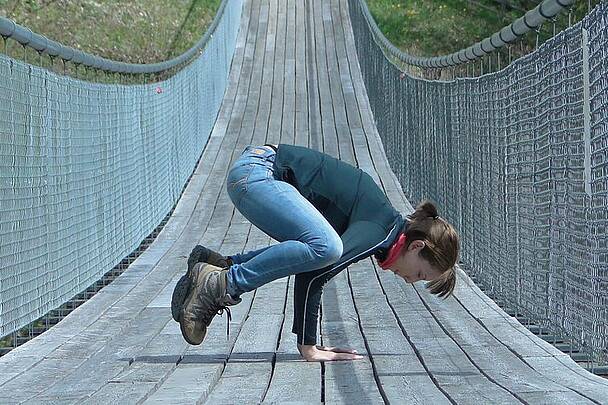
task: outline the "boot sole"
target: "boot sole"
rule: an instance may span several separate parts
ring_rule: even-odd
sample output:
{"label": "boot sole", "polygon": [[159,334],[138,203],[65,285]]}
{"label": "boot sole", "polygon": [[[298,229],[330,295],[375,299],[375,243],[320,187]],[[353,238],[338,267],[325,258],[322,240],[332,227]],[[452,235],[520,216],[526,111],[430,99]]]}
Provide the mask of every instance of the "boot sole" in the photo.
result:
{"label": "boot sole", "polygon": [[190,288],[192,284],[192,279],[186,274],[180,278],[175,287],[172,295],[171,306],[172,317],[176,322],[180,322],[181,312],[187,295],[188,295]]}
{"label": "boot sole", "polygon": [[200,275],[201,270],[204,266],[204,263],[198,262],[192,269],[191,274],[189,278],[190,282],[188,285],[188,289],[182,304],[181,309],[179,313],[179,318],[180,328],[182,335],[187,342],[192,345],[200,345],[206,336],[207,329],[205,325],[205,330],[200,342],[191,341],[188,337],[186,332],[184,329],[182,320],[183,314],[183,309],[195,298],[196,288],[193,287],[197,285],[197,280]]}
{"label": "boot sole", "polygon": [[209,254],[208,250],[204,250],[207,254],[203,257],[200,252],[204,248],[198,249],[195,247],[190,254],[189,258],[193,256],[198,256],[199,261],[190,266],[186,274],[179,279],[173,291],[171,303],[171,309],[172,317],[176,322],[180,322],[180,314],[187,296],[189,294],[193,278],[192,275],[192,270],[195,265],[199,263],[205,263],[220,267],[213,263],[209,263]]}

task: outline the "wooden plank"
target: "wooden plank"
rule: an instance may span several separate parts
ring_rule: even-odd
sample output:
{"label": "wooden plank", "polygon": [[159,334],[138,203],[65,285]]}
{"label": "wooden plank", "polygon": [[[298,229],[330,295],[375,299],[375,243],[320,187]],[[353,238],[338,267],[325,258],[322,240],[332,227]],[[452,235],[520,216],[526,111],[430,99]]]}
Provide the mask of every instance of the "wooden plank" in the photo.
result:
{"label": "wooden plank", "polygon": [[375,368],[375,373],[389,402],[405,401],[409,403],[449,403],[448,399],[437,386],[419,359],[415,350],[402,332],[379,284],[370,259],[349,266],[348,275],[353,291],[356,307],[361,320],[361,325],[370,356]]}
{"label": "wooden plank", "polygon": [[575,391],[596,402],[601,403],[606,400],[608,392],[608,380],[588,372],[582,368],[576,363],[565,353],[560,356],[544,357],[526,357],[524,360],[529,366],[553,381]]}
{"label": "wooden plank", "polygon": [[187,346],[181,335],[179,328],[168,328],[168,326],[178,325],[172,320],[167,320],[168,322],[161,332],[157,335],[134,357],[132,362],[119,373],[108,380],[101,389],[93,394],[90,399],[95,402],[103,402],[107,396],[106,392],[112,389],[112,399],[118,402],[139,402],[151,394],[174,370],[177,364],[182,358]]}
{"label": "wooden plank", "polygon": [[[297,106],[296,93],[296,29],[296,6],[293,0],[286,0],[280,3],[286,7],[285,13],[286,23],[285,53],[283,75],[283,84],[284,101],[282,111],[282,121],[280,138],[282,143],[291,144],[296,144],[296,110]],[[303,3],[301,0],[297,3]]]}
{"label": "wooden plank", "polygon": [[417,352],[421,360],[442,389],[455,401],[491,401],[496,403],[511,402],[518,400],[514,395],[485,376],[466,356],[453,340],[446,334],[432,317],[415,293],[409,292],[413,288],[405,284],[403,280],[395,278],[393,273],[379,272],[380,281],[389,301],[399,320],[400,325]]}
{"label": "wooden plank", "polygon": [[505,388],[523,398],[534,393],[565,392],[565,398],[571,398],[578,397],[577,402],[586,402],[585,398],[561,385],[555,383],[529,367],[521,358],[517,356],[491,334],[478,322],[455,300],[449,300],[442,302],[427,291],[420,284],[407,291],[416,293],[430,310],[434,318],[440,323],[442,327],[466,354],[469,359],[495,381]]}
{"label": "wooden plank", "polygon": [[333,112],[333,105],[330,88],[329,89],[330,77],[328,63],[326,31],[331,29],[331,21],[327,21],[330,17],[325,6],[325,2],[316,1],[312,7],[314,20],[315,32],[316,70],[319,96],[320,116],[320,120],[322,135],[322,151],[334,157],[338,157],[337,137]]}
{"label": "wooden plank", "polygon": [[317,25],[315,21],[314,12],[315,6],[313,0],[305,0],[306,4],[306,11],[305,15],[306,23],[306,44],[307,50],[306,54],[308,101],[308,116],[309,122],[308,127],[310,132],[309,145],[312,149],[323,151],[323,134],[321,124],[320,106],[319,79],[317,68],[317,42],[318,32],[323,29]]}
{"label": "wooden plank", "polygon": [[[359,327],[358,315],[355,310],[345,270],[337,275],[325,285],[322,297],[323,307],[321,325],[322,344],[326,346],[334,346],[351,348],[356,350],[360,353],[365,353],[366,349]],[[361,360],[340,362],[325,362],[325,401],[335,403],[383,403],[383,399],[375,380],[372,365],[367,357]]]}
{"label": "wooden plank", "polygon": [[[85,359],[79,359],[77,367],[67,370],[63,369],[63,363],[48,371],[49,375],[61,375],[61,383],[50,385],[39,391],[35,401],[52,400],[56,398],[85,398],[104,385],[108,380],[128,367],[131,360],[164,326],[167,320],[164,309],[156,308],[146,308],[130,322],[116,321],[123,326],[121,331],[113,336],[102,348]],[[58,358],[53,360],[70,362],[70,358]],[[40,381],[44,377],[39,376]],[[42,386],[38,382],[37,387]]]}
{"label": "wooden plank", "polygon": [[266,29],[258,32],[260,39],[264,44],[264,55],[263,59],[256,68],[261,72],[261,79],[252,76],[252,86],[258,89],[256,97],[249,96],[248,102],[255,111],[249,118],[243,122],[243,126],[241,130],[249,132],[249,140],[247,144],[256,145],[265,143],[268,133],[270,112],[272,100],[271,96],[273,87],[273,71],[275,55],[275,50],[277,37],[276,32],[277,25],[276,4],[267,1],[259,3],[268,10],[268,23]]}
{"label": "wooden plank", "polygon": [[209,382],[216,381],[223,367],[218,364],[214,366],[207,364],[196,364],[180,364],[174,371],[154,393],[150,397],[146,399],[145,404],[161,404],[174,403],[178,398],[181,403],[195,403],[202,397],[208,396],[206,390],[208,386]]}
{"label": "wooden plank", "polygon": [[321,403],[321,368],[318,362],[306,362],[301,356],[297,348],[297,336],[290,331],[293,320],[293,292],[295,277],[290,275],[288,283],[287,298],[283,323],[279,340],[279,346],[277,350],[272,378],[264,399],[263,403]]}
{"label": "wooden plank", "polygon": [[[260,402],[264,396],[272,375],[274,355],[281,324],[283,323],[286,280],[276,280],[257,289],[250,313],[236,342],[225,369],[207,400],[211,403],[226,401],[227,399],[248,402]],[[274,60],[266,60],[264,65],[265,77],[275,77],[273,86],[261,85],[264,90],[259,104],[273,103],[270,114],[265,110],[259,110],[256,118],[256,130],[252,136],[256,144],[264,141],[263,134],[269,143],[279,143],[282,133],[280,129],[281,123],[283,82],[282,84],[285,48],[285,13],[278,7],[281,2],[271,1],[269,21],[278,21],[276,34],[269,29],[268,36],[277,37]],[[270,239],[260,231],[251,229],[267,244]],[[257,128],[262,127],[264,122],[268,123],[267,134]],[[277,285],[283,285],[283,289],[277,288],[282,293],[276,294]],[[259,334],[260,328],[269,333]],[[241,378],[249,375],[253,378]],[[276,312],[270,311],[273,307]]]}
{"label": "wooden plank", "polygon": [[471,316],[483,325],[486,330],[503,345],[518,356],[526,364],[552,381],[580,393],[588,398],[601,402],[608,392],[608,381],[585,370],[578,365],[567,355],[559,351],[547,342],[534,335],[514,318],[509,316],[480,290],[463,271],[458,270],[459,282],[455,290],[455,297]]}
{"label": "wooden plank", "polygon": [[[287,3],[288,11],[287,37],[285,55],[285,72],[283,120],[281,135],[281,143],[294,143],[293,131],[295,127],[295,144],[307,146],[309,142],[308,125],[308,102],[306,74],[306,66],[310,63],[307,59],[306,6],[305,2],[291,0]],[[319,363],[305,361],[297,349],[297,336],[290,331],[293,321],[293,292],[295,276],[290,276],[288,284],[287,299],[272,378],[264,398],[264,403],[275,403],[279,402],[292,403],[306,402],[311,403],[321,402],[321,367]],[[295,75],[296,83],[292,83],[294,79],[291,75]]]}
{"label": "wooden plank", "polygon": [[110,383],[103,386],[104,387],[92,397],[81,403],[89,405],[97,404],[101,405],[117,403],[137,403],[138,399],[145,395],[145,393],[151,391],[155,386],[155,382],[150,382],[138,384],[127,383]]}
{"label": "wooden plank", "polygon": [[[207,397],[224,371],[224,362],[232,350],[236,337],[240,334],[244,318],[248,315],[249,307],[252,297],[245,296],[238,306],[231,308],[233,319],[230,324],[232,332],[231,340],[225,340],[219,332],[224,330],[218,320],[213,322],[203,345],[189,348],[182,362],[184,367],[188,369],[185,373],[191,378],[195,376],[190,369],[196,366],[208,378],[204,379],[197,378],[198,386],[189,388],[189,396],[198,400]],[[213,219],[214,227],[206,232],[200,242],[204,245],[223,252],[241,251],[246,240],[243,236],[250,233],[251,225],[246,222],[242,216],[233,215],[234,211],[223,186],[222,192],[214,209]],[[247,95],[247,97],[237,97],[236,103],[244,105],[243,110],[237,110],[230,120],[239,124],[232,126],[231,135],[239,135],[235,146],[231,151],[231,164],[240,154],[241,150],[240,146],[249,144],[254,134],[254,126],[252,121],[246,121],[245,116],[252,116],[251,112],[255,106],[255,98],[260,92],[260,86],[255,82],[260,80],[260,75],[255,74],[256,61],[267,56],[260,47],[253,52],[249,51],[254,57],[251,67],[251,79],[243,85],[239,86],[238,93]],[[174,377],[174,373],[184,373],[180,369],[181,363],[157,391],[150,396],[148,402],[158,402],[168,397],[171,393],[179,389],[178,382]],[[261,22],[256,28],[255,42],[251,41],[250,47],[262,45],[260,33],[266,29],[265,22],[269,20],[266,14],[256,21]],[[253,6],[263,14],[268,12],[258,3]],[[263,241],[268,241],[266,236]],[[197,362],[203,362],[200,366]],[[253,99],[253,103],[248,100]]]}
{"label": "wooden plank", "polygon": [[286,32],[286,1],[270,0],[271,6],[275,9],[274,16],[277,22],[276,26],[275,45],[275,53],[273,58],[269,60],[270,64],[272,78],[272,82],[269,87],[272,96],[269,102],[271,107],[268,119],[268,131],[266,135],[266,142],[272,144],[278,144],[281,137],[281,130],[283,118],[284,98],[283,88],[284,82],[285,58]]}
{"label": "wooden plank", "polygon": [[[396,177],[390,167],[379,135],[376,129],[365,86],[359,66],[350,18],[348,16],[348,2],[344,0],[339,0],[340,10],[344,23],[345,42],[347,53],[347,58],[349,62],[353,86],[363,127],[365,138],[359,138],[359,144],[361,148],[355,148],[355,150],[367,151],[379,177],[374,179],[378,182],[381,181],[384,190],[397,209],[405,212],[409,212],[413,211],[412,207],[403,194],[402,190]],[[358,129],[353,133],[361,135]],[[367,149],[363,146],[367,144]],[[364,160],[369,161],[366,157]]]}
{"label": "wooden plank", "polygon": [[347,117],[344,96],[344,85],[350,85],[350,77],[343,77],[339,64],[339,55],[338,50],[344,41],[343,31],[340,28],[342,24],[341,17],[335,10],[336,2],[323,2],[323,4],[326,38],[327,43],[331,45],[327,49],[327,58],[329,78],[329,85],[333,107],[333,114],[340,159],[356,166],[352,145],[352,141],[350,133],[350,124]]}
{"label": "wooden plank", "polygon": [[310,134],[309,127],[309,96],[308,89],[309,84],[307,79],[308,75],[308,67],[311,63],[308,54],[310,52],[308,28],[306,13],[306,1],[296,0],[290,0],[290,8],[295,8],[295,23],[296,28],[295,41],[295,55],[296,60],[295,83],[296,83],[295,108],[296,113],[295,120],[295,144],[308,147]]}
{"label": "wooden plank", "polygon": [[[208,403],[223,403],[227,401],[246,402],[261,402],[271,377],[273,360],[283,315],[284,295],[286,287],[286,280],[276,280],[257,289],[253,303],[248,315],[237,338],[223,373],[207,399]],[[261,239],[268,244],[268,237]],[[260,334],[260,329],[266,332]],[[265,236],[260,232],[260,236]]]}
{"label": "wooden plank", "polygon": [[44,359],[38,363],[26,373],[22,373],[17,376],[5,384],[0,391],[0,403],[21,403],[34,397],[46,388],[54,385],[63,379],[64,373],[68,373],[78,367],[84,361],[80,358],[68,359]]}
{"label": "wooden plank", "polygon": [[356,52],[354,43],[347,45],[347,41],[353,38],[348,36],[350,33],[350,17],[346,8],[340,0],[331,2],[333,19],[341,21],[339,24],[334,24],[334,33],[336,40],[336,50],[344,100],[346,107],[346,113],[349,125],[350,131],[362,129],[361,113],[360,113],[355,92],[355,78],[351,69],[348,51]]}
{"label": "wooden plank", "polygon": [[[272,22],[277,20],[269,20],[273,18],[269,13],[269,5],[265,2],[256,1],[254,2],[260,10],[254,56],[252,67],[252,73],[248,90],[243,87],[243,97],[246,97],[246,106],[239,130],[248,132],[249,136],[241,136],[239,143],[237,144],[238,154],[240,154],[245,146],[254,143],[252,140],[257,135],[259,139],[265,139],[267,130],[267,120],[256,120],[257,117],[263,116],[267,117],[268,111],[268,103],[259,103],[262,97],[266,92],[267,88],[263,87],[262,83],[268,84],[271,79],[272,66],[266,66],[272,63],[272,59],[268,58],[274,54],[274,38],[267,38],[268,26],[274,27]],[[270,45],[270,49],[266,48]]]}

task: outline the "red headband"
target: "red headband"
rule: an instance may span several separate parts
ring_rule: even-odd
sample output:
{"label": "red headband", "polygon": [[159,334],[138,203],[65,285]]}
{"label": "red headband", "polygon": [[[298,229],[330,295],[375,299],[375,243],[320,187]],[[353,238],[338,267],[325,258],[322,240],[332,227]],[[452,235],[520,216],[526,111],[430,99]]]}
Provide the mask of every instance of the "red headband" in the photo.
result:
{"label": "red headband", "polygon": [[401,251],[405,244],[407,239],[406,235],[402,233],[398,238],[396,242],[394,242],[390,248],[386,259],[382,262],[378,262],[382,269],[388,269],[397,259]]}

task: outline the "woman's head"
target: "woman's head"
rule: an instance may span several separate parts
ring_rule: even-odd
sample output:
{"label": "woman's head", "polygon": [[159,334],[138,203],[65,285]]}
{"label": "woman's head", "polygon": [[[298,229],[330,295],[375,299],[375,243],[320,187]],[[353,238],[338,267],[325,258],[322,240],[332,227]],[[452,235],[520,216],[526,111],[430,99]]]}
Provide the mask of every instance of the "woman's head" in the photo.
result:
{"label": "woman's head", "polygon": [[455,285],[455,271],[454,267],[457,261],[459,250],[459,237],[452,225],[438,215],[436,207],[430,201],[423,201],[417,207],[414,213],[408,216],[404,233],[407,238],[401,253],[391,268],[394,272],[402,277],[407,281],[412,283],[419,280],[428,280],[427,288],[434,294],[444,297],[451,295]]}

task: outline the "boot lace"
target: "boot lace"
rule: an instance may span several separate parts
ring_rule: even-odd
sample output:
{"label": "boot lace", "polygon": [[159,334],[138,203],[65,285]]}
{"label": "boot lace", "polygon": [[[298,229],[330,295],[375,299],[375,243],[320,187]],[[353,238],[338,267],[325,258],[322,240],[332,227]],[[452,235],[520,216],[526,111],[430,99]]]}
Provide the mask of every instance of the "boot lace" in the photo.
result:
{"label": "boot lace", "polygon": [[202,319],[205,324],[209,326],[212,319],[215,315],[222,315],[225,310],[227,314],[227,340],[229,340],[229,329],[231,318],[231,313],[230,309],[226,306],[219,303],[213,303],[208,305],[205,312],[202,315]]}

